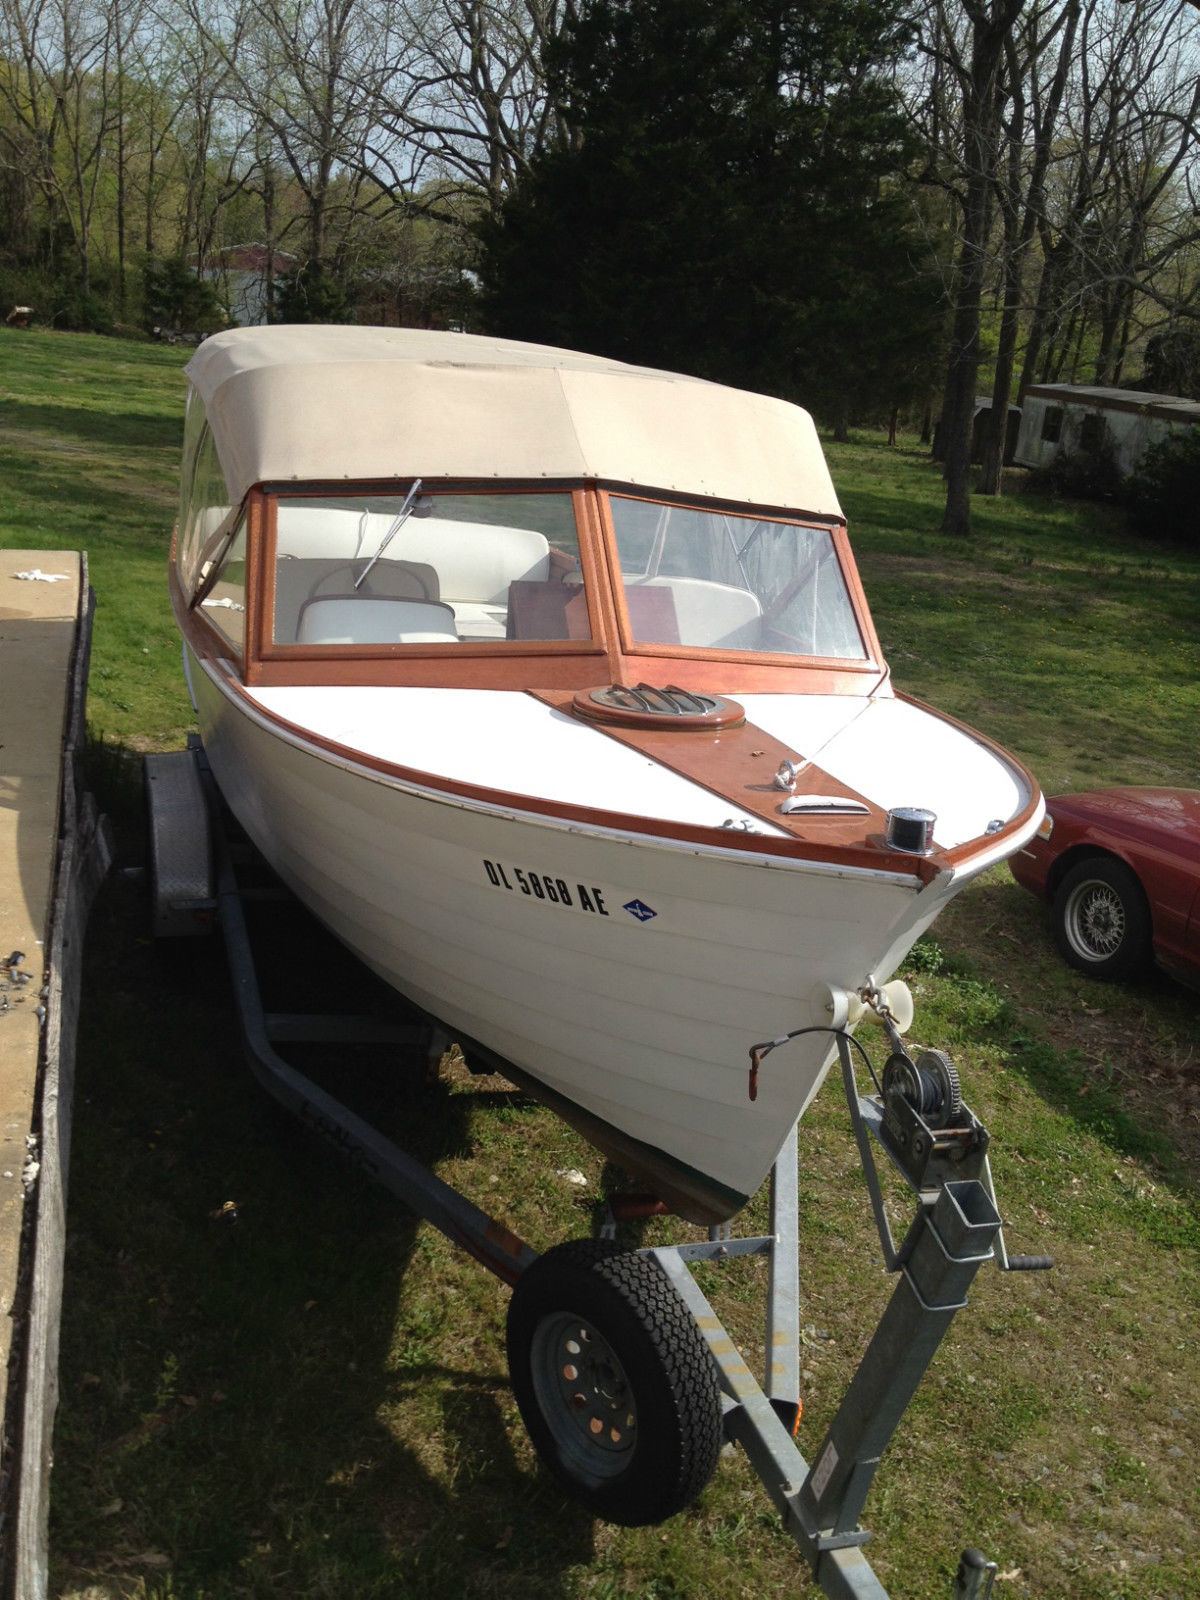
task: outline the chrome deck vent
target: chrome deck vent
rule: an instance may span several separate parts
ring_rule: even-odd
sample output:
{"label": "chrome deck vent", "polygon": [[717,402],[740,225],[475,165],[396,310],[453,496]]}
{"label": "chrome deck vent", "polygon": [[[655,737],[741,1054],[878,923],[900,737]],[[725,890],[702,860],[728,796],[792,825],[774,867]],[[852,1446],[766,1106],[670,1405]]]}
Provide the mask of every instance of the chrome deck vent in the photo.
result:
{"label": "chrome deck vent", "polygon": [[798,814],[816,816],[869,816],[870,809],[868,805],[850,796],[814,794],[793,795],[784,800],[779,807],[781,813],[789,815]]}

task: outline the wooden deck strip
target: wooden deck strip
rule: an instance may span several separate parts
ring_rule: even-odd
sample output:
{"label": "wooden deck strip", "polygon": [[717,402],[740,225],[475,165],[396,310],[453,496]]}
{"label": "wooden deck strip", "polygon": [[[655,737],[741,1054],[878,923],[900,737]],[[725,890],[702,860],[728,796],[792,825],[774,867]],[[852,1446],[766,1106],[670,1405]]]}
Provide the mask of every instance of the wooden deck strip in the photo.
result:
{"label": "wooden deck strip", "polygon": [[[19,950],[25,955],[17,971],[29,973],[28,983],[16,988],[0,965],[0,1395],[5,1394],[26,1193],[21,1177],[29,1152],[26,1141],[33,1128],[41,1038],[38,1010],[43,985],[59,825],[62,758],[70,672],[79,614],[81,561],[78,553],[2,550],[0,560],[0,963]],[[61,581],[19,580],[16,574],[35,571],[60,577]]]}

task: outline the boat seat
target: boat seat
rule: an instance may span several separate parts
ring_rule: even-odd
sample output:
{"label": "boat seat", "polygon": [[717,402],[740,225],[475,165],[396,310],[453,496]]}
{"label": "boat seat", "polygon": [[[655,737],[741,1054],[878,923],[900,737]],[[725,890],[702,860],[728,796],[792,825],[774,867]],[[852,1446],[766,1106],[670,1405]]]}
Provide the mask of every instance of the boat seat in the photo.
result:
{"label": "boat seat", "polygon": [[459,635],[464,638],[506,638],[509,586],[515,582],[546,582],[550,577],[550,549],[546,536],[537,530],[436,518],[407,523],[396,541],[403,544],[404,558],[433,566],[437,571],[441,596],[454,610]]}
{"label": "boat seat", "polygon": [[449,643],[458,641],[453,609],[443,602],[379,598],[347,595],[320,597],[307,601],[301,608],[296,637],[298,643],[326,645]]}
{"label": "boat seat", "polygon": [[274,605],[274,640],[279,643],[296,643],[301,611],[306,602],[325,597],[426,600],[436,602],[440,598],[437,572],[428,564],[385,559],[378,561],[361,589],[356,591],[353,583],[365,564],[341,558],[284,557],[276,562]]}
{"label": "boat seat", "polygon": [[515,581],[510,585],[506,622],[506,637],[511,640],[578,640],[591,638],[590,623],[583,584],[562,582],[561,578],[542,581]]}
{"label": "boat seat", "polygon": [[[750,591],[710,580],[686,577],[664,577],[642,578],[626,576],[624,580],[626,591],[662,589],[669,591],[673,601],[678,642],[686,646],[705,648],[754,649],[758,644],[762,606],[757,596]],[[658,639],[655,634],[638,627],[638,617],[633,615],[635,635],[645,642],[676,642],[672,639]]]}
{"label": "boat seat", "polygon": [[367,556],[378,544],[390,522],[389,518],[343,507],[332,507],[319,504],[292,503],[278,507],[276,522],[276,547],[278,556],[302,559],[336,559],[343,562]]}
{"label": "boat seat", "polygon": [[[552,576],[549,540],[538,530],[434,516],[409,518],[395,536],[385,558],[374,565],[367,580],[372,592],[379,593],[376,575],[386,564],[420,574],[434,573],[436,581],[424,591],[430,599],[446,600],[454,609],[460,637],[502,639],[506,636],[509,587],[513,582],[545,582]],[[316,598],[313,582],[302,590],[303,572],[318,563],[350,564],[356,574],[363,569],[392,527],[395,517],[379,512],[360,512],[338,507],[292,505],[279,508],[277,525],[276,604],[275,639],[284,643],[292,638],[305,598]]]}

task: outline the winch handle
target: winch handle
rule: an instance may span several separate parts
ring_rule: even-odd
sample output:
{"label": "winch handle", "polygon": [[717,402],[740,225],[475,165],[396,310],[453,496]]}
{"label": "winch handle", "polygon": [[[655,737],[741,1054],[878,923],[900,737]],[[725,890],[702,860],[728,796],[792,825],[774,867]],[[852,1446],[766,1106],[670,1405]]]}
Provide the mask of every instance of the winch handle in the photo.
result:
{"label": "winch handle", "polygon": [[[995,1246],[996,1265],[1000,1271],[1045,1271],[1054,1268],[1054,1258],[1046,1255],[1018,1255],[1010,1257],[1007,1251],[1002,1227],[996,1231]],[[985,1151],[980,1177],[992,1203],[997,1204],[988,1155]]]}

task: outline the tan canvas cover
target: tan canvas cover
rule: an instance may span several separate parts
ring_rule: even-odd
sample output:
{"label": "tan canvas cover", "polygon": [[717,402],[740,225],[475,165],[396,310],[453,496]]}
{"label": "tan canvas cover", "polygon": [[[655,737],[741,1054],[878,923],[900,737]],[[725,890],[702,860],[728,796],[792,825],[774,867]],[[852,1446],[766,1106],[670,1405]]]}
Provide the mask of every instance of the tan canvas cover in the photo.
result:
{"label": "tan canvas cover", "polygon": [[841,512],[811,418],[803,409],[777,399],[575,352],[457,333],[364,327],[286,326],[232,330],[204,341],[186,371],[204,404],[234,502],[252,485],[268,481],[437,477],[574,480],[591,479],[840,518]]}

